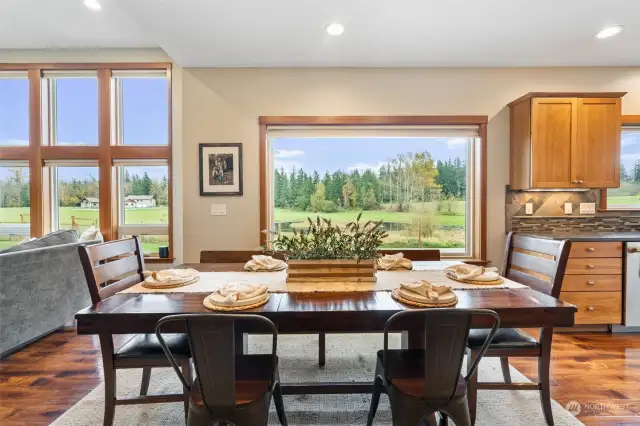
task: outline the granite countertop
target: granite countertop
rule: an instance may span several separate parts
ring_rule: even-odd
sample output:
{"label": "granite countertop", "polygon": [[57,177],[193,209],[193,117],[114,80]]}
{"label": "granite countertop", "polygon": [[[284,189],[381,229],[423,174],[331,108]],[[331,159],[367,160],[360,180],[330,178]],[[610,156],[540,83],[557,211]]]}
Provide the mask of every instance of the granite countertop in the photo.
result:
{"label": "granite countertop", "polygon": [[518,234],[522,235],[526,235],[534,237],[544,238],[557,240],[568,239],[572,241],[612,241],[635,242],[640,242],[640,232],[579,232],[557,233],[534,233],[524,232]]}

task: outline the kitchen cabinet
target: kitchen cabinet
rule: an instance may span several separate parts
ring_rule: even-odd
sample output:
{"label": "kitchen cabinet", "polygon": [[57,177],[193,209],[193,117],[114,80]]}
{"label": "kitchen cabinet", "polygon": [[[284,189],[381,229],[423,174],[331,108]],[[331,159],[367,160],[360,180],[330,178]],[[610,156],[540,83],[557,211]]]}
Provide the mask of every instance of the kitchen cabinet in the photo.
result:
{"label": "kitchen cabinet", "polygon": [[626,93],[530,93],[509,104],[510,110],[510,187],[515,190],[566,188],[610,188],[619,186],[620,160],[621,98]]}

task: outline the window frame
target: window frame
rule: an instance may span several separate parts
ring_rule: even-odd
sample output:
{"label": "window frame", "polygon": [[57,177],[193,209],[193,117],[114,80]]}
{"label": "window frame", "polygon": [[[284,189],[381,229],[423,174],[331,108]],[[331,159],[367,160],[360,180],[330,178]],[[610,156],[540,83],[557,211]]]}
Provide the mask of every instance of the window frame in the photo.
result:
{"label": "window frame", "polygon": [[[640,207],[636,209],[630,208],[610,208],[607,203],[607,189],[600,189],[600,196],[599,207],[598,211],[605,212],[636,212],[640,211]],[[640,114],[636,115],[621,115],[621,124],[623,131],[625,127],[635,127],[640,126]]]}
{"label": "window frame", "polygon": [[[172,68],[171,62],[151,62],[147,63],[28,63],[0,64],[0,71],[26,71],[29,82],[29,146],[0,146],[0,161],[27,161],[29,165],[30,185],[30,201],[31,237],[40,237],[52,229],[50,176],[45,171],[45,161],[53,162],[78,161],[97,162],[99,174],[99,196],[100,200],[99,215],[100,229],[106,241],[117,239],[119,235],[117,201],[114,195],[117,183],[114,164],[117,160],[165,161],[168,168],[168,220],[169,258],[146,257],[148,261],[158,260],[164,262],[174,260],[173,242],[172,169]],[[118,144],[116,133],[116,118],[114,104],[118,102],[115,91],[113,73],[120,71],[133,71],[152,74],[165,73],[167,79],[168,127],[168,145],[146,145],[142,146]],[[96,72],[98,82],[98,146],[53,145],[50,135],[51,119],[55,113],[51,107],[50,87],[46,82],[45,72],[74,71]]]}
{"label": "window frame", "polygon": [[[259,135],[260,183],[259,190],[260,198],[260,243],[264,245],[267,236],[261,231],[269,227],[270,185],[268,181],[271,175],[271,159],[268,153],[269,144],[268,137],[268,126],[275,126],[281,127],[294,126],[426,126],[449,125],[473,125],[478,126],[479,146],[476,151],[479,156],[475,170],[474,182],[479,182],[480,187],[476,194],[479,198],[477,214],[468,219],[473,222],[472,226],[477,230],[473,231],[478,241],[471,250],[471,259],[464,259],[486,264],[487,249],[486,226],[487,173],[486,164],[488,116],[259,116]],[[424,252],[430,249],[411,249],[412,252]]]}

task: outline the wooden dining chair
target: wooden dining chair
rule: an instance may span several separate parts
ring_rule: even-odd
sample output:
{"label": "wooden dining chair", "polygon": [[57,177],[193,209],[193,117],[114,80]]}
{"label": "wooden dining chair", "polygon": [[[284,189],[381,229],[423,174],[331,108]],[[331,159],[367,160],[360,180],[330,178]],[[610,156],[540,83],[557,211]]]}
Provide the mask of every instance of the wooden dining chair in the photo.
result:
{"label": "wooden dining chair", "polygon": [[[477,401],[477,389],[485,389],[502,390],[506,389],[529,390],[538,390],[545,419],[548,425],[554,425],[551,404],[549,374],[553,328],[541,328],[539,340],[517,329],[500,329],[497,333],[484,357],[500,357],[501,366],[504,382],[478,382],[477,374],[471,378],[469,390],[469,405],[472,419],[475,420]],[[556,298],[560,296],[565,271],[571,248],[571,241],[543,239],[509,233],[507,238],[503,271],[503,276],[511,280],[528,286],[533,289]],[[538,383],[512,383],[509,367],[509,357],[534,357],[538,359]],[[470,360],[474,360],[478,354],[482,342],[486,337],[486,330],[472,330],[469,335],[467,353]]]}
{"label": "wooden dining chair", "polygon": [[[372,426],[381,393],[386,393],[389,397],[392,414],[393,426],[417,426],[437,412],[451,418],[457,426],[470,426],[471,422],[467,402],[467,383],[474,374],[483,355],[498,329],[500,321],[498,314],[490,310],[483,310],[435,308],[431,309],[412,309],[395,314],[387,321],[384,331],[384,349],[378,352],[373,392],[367,425]],[[471,322],[474,317],[484,317],[487,324],[492,324],[474,362],[470,364],[466,376],[460,375]],[[424,332],[425,349],[401,350],[392,350],[388,348],[388,336],[390,331],[399,331],[422,324]]]}
{"label": "wooden dining chair", "polygon": [[[156,335],[169,361],[185,388],[189,389],[191,396],[187,426],[209,426],[215,423],[239,426],[248,426],[267,425],[272,396],[281,425],[287,425],[279,374],[277,351],[277,330],[273,322],[259,315],[227,314],[189,314],[168,316],[161,319],[156,325]],[[178,327],[186,329],[193,355],[196,377],[193,385],[181,370],[171,350],[165,342],[165,334],[161,334],[163,327],[171,323]],[[250,323],[261,332],[272,334],[272,354],[235,354],[235,326]]]}
{"label": "wooden dining chair", "polygon": [[[109,334],[99,334],[104,371],[105,397],[104,426],[112,425],[116,405],[160,403],[183,401],[185,406],[185,416],[188,409],[189,394],[187,389],[181,394],[147,395],[152,367],[169,367],[170,365],[158,340],[154,334],[141,334],[131,337],[115,351],[113,336]],[[88,246],[79,246],[78,250],[88,286],[93,306],[114,295],[143,281],[144,261],[138,237]],[[140,396],[128,398],[116,398],[116,370],[142,368],[143,372],[140,390]],[[190,370],[190,353],[187,336],[183,334],[171,334],[163,337],[176,356],[176,361],[180,363],[187,378],[191,377]]]}

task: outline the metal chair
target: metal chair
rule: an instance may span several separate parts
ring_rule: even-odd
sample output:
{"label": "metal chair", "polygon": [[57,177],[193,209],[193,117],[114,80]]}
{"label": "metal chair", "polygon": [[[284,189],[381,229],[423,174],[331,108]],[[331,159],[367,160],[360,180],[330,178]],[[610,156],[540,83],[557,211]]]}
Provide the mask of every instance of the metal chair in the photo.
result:
{"label": "metal chair", "polygon": [[[445,422],[448,415],[458,426],[471,426],[466,393],[468,380],[473,376],[484,353],[498,329],[500,321],[498,314],[490,310],[452,309],[433,309],[409,310],[395,314],[386,323],[384,333],[384,349],[378,352],[373,394],[367,424],[372,425],[382,391],[387,394],[390,401],[394,426],[417,426],[437,412],[443,413]],[[467,375],[463,377],[461,371],[467,339],[473,317],[488,317],[487,321],[493,321],[485,342],[477,357],[469,367]],[[413,328],[421,324],[424,330],[425,348],[414,350],[389,350],[388,345],[388,331],[397,331]]]}
{"label": "metal chair", "polygon": [[[277,330],[272,321],[258,315],[228,314],[196,314],[174,315],[162,318],[156,325],[156,335],[169,361],[185,388],[189,389],[191,398],[187,420],[187,426],[209,426],[213,423],[244,426],[267,425],[272,395],[274,400],[278,417],[282,425],[287,426],[279,375],[277,351]],[[161,328],[171,323],[176,328],[185,328],[193,355],[196,377],[194,384],[180,370],[169,347],[165,343]],[[247,355],[235,353],[235,327],[238,322],[246,324],[250,322],[263,333],[270,332],[273,336],[272,353],[265,355]]]}
{"label": "metal chair", "polygon": [[[168,367],[169,363],[159,342],[153,334],[140,334],[132,337],[115,351],[112,334],[99,334],[103,362],[105,389],[105,397],[104,426],[112,426],[116,405],[160,403],[183,401],[186,415],[188,409],[189,395],[185,386],[185,394],[147,395],[152,367]],[[138,237],[88,246],[80,245],[78,249],[90,294],[93,307],[103,300],[144,280],[144,261]],[[143,368],[140,397],[120,399],[116,398],[116,369]],[[164,336],[183,369],[186,376],[190,378],[190,353],[186,334],[173,334]]]}
{"label": "metal chair", "polygon": [[[471,378],[468,395],[471,418],[475,421],[478,389],[496,389],[539,390],[545,421],[550,425],[554,424],[551,406],[549,374],[553,328],[541,328],[539,341],[516,329],[500,329],[484,357],[500,357],[504,383],[478,382],[477,375]],[[561,241],[521,236],[510,232],[507,237],[503,275],[509,279],[527,285],[533,289],[556,298],[560,297],[563,279],[571,248],[571,241],[567,240]],[[508,357],[538,357],[538,383],[512,383],[508,361]],[[469,336],[467,352],[470,360],[476,358],[481,342],[486,336],[486,330],[472,330]]]}

